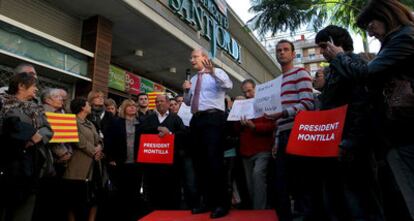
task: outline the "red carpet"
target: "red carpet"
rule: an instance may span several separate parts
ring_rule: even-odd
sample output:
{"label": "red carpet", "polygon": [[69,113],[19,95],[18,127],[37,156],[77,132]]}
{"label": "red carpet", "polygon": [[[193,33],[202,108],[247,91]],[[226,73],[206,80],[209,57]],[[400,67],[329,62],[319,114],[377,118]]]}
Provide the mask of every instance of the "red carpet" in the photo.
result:
{"label": "red carpet", "polygon": [[278,220],[274,211],[275,210],[233,210],[226,216],[221,218],[215,219],[210,219],[209,217],[210,213],[206,213],[194,215],[192,215],[190,211],[155,211],[143,218],[138,221],[204,221],[208,220],[227,221],[276,221]]}

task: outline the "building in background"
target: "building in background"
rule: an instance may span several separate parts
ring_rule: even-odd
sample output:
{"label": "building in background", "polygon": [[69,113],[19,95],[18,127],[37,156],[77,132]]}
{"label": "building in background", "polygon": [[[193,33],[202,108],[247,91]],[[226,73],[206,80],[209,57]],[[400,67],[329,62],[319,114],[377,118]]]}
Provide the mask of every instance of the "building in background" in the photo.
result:
{"label": "building in background", "polygon": [[229,94],[240,95],[240,83],[247,78],[251,78],[260,83],[273,79],[280,74],[280,69],[253,34],[244,29],[244,24],[231,8],[222,0],[178,0],[174,1],[162,0],[1,0],[0,9],[0,86],[6,85],[13,69],[17,64],[24,62],[32,64],[36,67],[42,87],[58,87],[65,88],[74,96],[86,95],[92,89],[100,90],[117,100],[133,96],[140,92],[162,91],[181,92],[181,86],[186,77],[186,69],[191,67],[189,59],[191,52],[194,48],[206,48],[213,56],[213,63],[226,71],[234,82],[234,88]]}
{"label": "building in background", "polygon": [[295,66],[303,67],[309,72],[314,75],[316,71],[320,69],[326,62],[325,58],[323,56],[320,52],[319,47],[315,43],[314,39],[315,35],[313,32],[305,31],[303,32],[299,32],[299,35],[294,36],[286,35],[279,35],[275,37],[271,37],[265,38],[262,42],[266,49],[273,58],[276,59],[276,45],[279,40],[285,39],[293,42],[295,46],[296,58],[294,62]]}

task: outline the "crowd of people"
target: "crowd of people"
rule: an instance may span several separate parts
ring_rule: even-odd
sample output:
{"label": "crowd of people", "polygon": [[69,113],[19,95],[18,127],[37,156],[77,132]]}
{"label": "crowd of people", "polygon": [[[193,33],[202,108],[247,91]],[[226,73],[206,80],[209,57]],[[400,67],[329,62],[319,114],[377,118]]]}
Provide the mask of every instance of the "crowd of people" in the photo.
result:
{"label": "crowd of people", "polygon": [[[30,64],[19,65],[10,79],[8,87],[0,92],[0,221],[63,220],[135,220],[155,210],[190,210],[192,214],[209,213],[212,219],[226,216],[231,208],[260,210],[274,209],[280,221],[305,220],[317,221],[352,220],[414,220],[414,140],[411,128],[414,123],[414,75],[410,62],[414,60],[414,18],[412,13],[397,0],[371,0],[358,17],[357,25],[381,42],[380,52],[369,61],[366,57],[353,53],[353,40],[346,29],[331,24],[318,32],[314,41],[330,65],[316,72],[314,79],[305,69],[293,65],[295,50],[293,43],[286,40],[279,41],[276,47],[277,59],[282,69],[281,99],[282,111],[252,119],[241,118],[238,122],[225,121],[235,99],[250,99],[255,97],[256,82],[250,78],[241,83],[242,95],[232,99],[225,94],[233,88],[233,83],[225,71],[213,65],[205,49],[195,49],[191,54],[191,64],[196,73],[192,78],[183,82],[183,95],[172,97],[166,94],[157,94],[155,110],[150,110],[148,93],[140,93],[136,99],[125,99],[119,105],[100,91],[92,90],[86,98],[80,97],[71,100],[65,90],[58,88],[48,88],[38,91],[36,69]],[[328,110],[348,104],[338,158],[314,158],[286,154],[286,148],[296,115],[301,111]],[[156,134],[161,137],[172,134],[176,137],[173,164],[153,164],[137,163],[141,134]],[[45,112],[76,114],[79,143],[50,143],[53,131],[46,117]],[[188,105],[193,115],[188,127],[177,114],[182,105]]]}

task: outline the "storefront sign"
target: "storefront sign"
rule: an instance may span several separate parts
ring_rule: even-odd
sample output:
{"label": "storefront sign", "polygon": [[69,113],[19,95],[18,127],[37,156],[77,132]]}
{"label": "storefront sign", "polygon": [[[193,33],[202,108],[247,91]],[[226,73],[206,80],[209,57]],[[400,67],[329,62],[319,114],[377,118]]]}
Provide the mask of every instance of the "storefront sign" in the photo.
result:
{"label": "storefront sign", "polygon": [[129,72],[126,72],[126,83],[128,87],[128,90],[130,94],[138,95],[140,92],[140,77],[137,76]]}
{"label": "storefront sign", "polygon": [[174,135],[166,135],[161,137],[157,134],[142,134],[140,138],[140,142],[137,160],[137,162],[143,163],[164,164],[172,164],[174,155]]}
{"label": "storefront sign", "polygon": [[154,92],[165,92],[166,88],[165,90],[165,87],[159,84],[154,83]]}
{"label": "storefront sign", "polygon": [[229,26],[229,22],[227,16],[227,12],[226,3],[222,0],[169,0],[169,7],[183,20],[201,32],[201,35],[211,42],[211,53],[214,58],[217,53],[217,47],[219,47],[228,53],[235,61],[241,62],[241,49],[238,43],[230,34],[228,30]]}
{"label": "storefront sign", "polygon": [[112,65],[110,67],[108,83],[108,87],[111,88],[122,91],[125,91],[125,86],[126,80],[125,74],[126,75],[125,71],[119,68]]}
{"label": "storefront sign", "polygon": [[144,93],[153,92],[154,90],[154,83],[151,81],[147,79],[143,78],[141,78],[141,86],[140,88],[141,92],[146,92]]}
{"label": "storefront sign", "polygon": [[335,109],[322,111],[301,111],[296,115],[294,125],[291,132],[286,152],[290,154],[303,156],[316,157],[337,157],[339,152],[339,144],[341,140],[344,123],[347,110],[347,105]]}

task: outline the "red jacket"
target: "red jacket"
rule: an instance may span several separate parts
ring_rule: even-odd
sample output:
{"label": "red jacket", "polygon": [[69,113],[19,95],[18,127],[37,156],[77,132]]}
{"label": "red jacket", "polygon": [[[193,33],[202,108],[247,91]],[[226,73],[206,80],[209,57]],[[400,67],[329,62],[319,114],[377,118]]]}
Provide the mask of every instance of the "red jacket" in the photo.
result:
{"label": "red jacket", "polygon": [[274,140],[274,136],[273,136],[276,126],[275,121],[263,117],[252,120],[255,125],[255,129],[251,129],[246,126],[242,126],[241,124],[236,124],[236,130],[240,131],[240,152],[241,156],[249,157],[261,152],[271,151]]}

